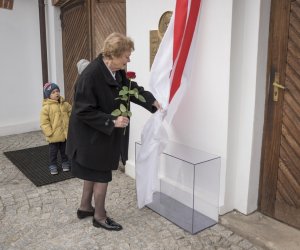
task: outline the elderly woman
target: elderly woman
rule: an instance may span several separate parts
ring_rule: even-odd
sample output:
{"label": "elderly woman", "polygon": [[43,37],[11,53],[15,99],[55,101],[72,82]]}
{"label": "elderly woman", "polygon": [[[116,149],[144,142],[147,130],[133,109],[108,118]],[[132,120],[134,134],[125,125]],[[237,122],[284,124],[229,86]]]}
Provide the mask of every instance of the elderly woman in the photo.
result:
{"label": "elderly woman", "polygon": [[[108,36],[104,42],[102,53],[83,70],[78,79],[75,86],[74,102],[69,124],[67,148],[68,155],[72,161],[72,172],[76,177],[84,180],[82,195],[80,206],[77,211],[78,218],[81,219],[89,216],[93,216],[93,225],[96,227],[101,227],[108,230],[121,230],[122,226],[110,218],[106,216],[105,201],[108,184],[112,179],[112,170],[117,170],[120,158],[125,165],[127,159],[129,132],[129,118],[120,115],[118,117],[111,115],[112,111],[119,108],[122,101],[118,99],[119,93],[123,86],[129,87],[129,82],[131,85],[131,89],[137,88],[140,94],[145,98],[146,102],[143,102],[133,96],[130,101],[142,106],[153,113],[161,107],[150,92],[146,91],[136,83],[126,78],[125,68],[130,59],[131,52],[134,50],[134,43],[130,38],[118,33],[113,33]],[[94,197],[95,209],[92,205],[92,197]]]}

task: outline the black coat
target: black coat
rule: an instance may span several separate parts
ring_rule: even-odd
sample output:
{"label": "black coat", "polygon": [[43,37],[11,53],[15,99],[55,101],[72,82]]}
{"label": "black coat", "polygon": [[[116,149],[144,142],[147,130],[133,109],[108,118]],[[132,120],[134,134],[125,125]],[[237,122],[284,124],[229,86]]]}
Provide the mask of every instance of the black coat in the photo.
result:
{"label": "black coat", "polygon": [[[116,117],[112,116],[111,112],[120,106],[120,100],[114,100],[119,96],[119,92],[122,86],[129,86],[129,79],[126,78],[126,74],[124,70],[120,70],[116,72],[116,81],[113,77],[103,61],[101,55],[90,63],[78,78],[75,87],[74,101],[69,124],[67,144],[67,153],[70,159],[74,159],[81,165],[87,168],[98,170],[116,170],[118,167],[120,155],[124,165],[128,157],[129,125],[124,136],[124,128],[115,128],[113,121]],[[137,88],[146,100],[145,103],[131,96],[130,101],[142,106],[153,113],[157,110],[152,104],[156,100],[151,93],[145,90],[132,81],[131,88]]]}

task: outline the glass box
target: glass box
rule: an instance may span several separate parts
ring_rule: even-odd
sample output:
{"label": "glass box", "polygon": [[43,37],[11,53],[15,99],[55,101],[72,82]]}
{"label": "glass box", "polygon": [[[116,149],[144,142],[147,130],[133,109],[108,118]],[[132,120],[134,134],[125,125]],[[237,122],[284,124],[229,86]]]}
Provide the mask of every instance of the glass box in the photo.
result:
{"label": "glass box", "polygon": [[[193,234],[212,226],[218,223],[219,204],[220,171],[221,157],[208,153],[177,143],[169,142],[160,157],[160,162],[158,168],[158,189],[153,195],[153,202],[146,206],[180,227]],[[136,142],[135,146],[136,160],[141,146],[140,142]]]}

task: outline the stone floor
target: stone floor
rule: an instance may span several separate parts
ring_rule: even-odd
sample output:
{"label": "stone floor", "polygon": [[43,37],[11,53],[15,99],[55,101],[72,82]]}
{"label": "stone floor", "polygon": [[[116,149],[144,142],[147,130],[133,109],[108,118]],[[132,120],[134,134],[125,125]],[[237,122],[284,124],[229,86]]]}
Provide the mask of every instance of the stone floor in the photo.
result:
{"label": "stone floor", "polygon": [[119,249],[123,250],[130,249],[140,250],[145,249],[175,249],[230,249],[234,250],[243,249],[267,249],[257,242],[242,236],[224,226],[219,224],[193,235],[183,230],[147,208],[139,210],[136,203],[135,181],[120,171],[113,171],[113,182],[109,185],[106,206],[110,216],[123,225],[123,230],[119,232],[112,232],[93,227],[90,218],[78,220],[76,216],[76,212],[81,196],[82,181],[75,178],[46,186],[36,187],[4,156],[2,152],[43,145],[45,141],[41,133],[38,131],[22,134],[0,137],[0,249],[28,249],[32,250],[37,249],[57,250],[64,249],[97,249],[108,250]]}

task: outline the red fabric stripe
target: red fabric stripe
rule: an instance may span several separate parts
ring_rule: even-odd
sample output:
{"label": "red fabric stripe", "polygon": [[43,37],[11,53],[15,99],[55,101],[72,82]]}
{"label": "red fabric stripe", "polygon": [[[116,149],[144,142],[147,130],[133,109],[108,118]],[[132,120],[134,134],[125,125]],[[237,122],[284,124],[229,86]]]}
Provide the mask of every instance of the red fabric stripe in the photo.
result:
{"label": "red fabric stripe", "polygon": [[[190,9],[186,26],[183,39],[176,66],[173,69],[173,75],[170,93],[169,102],[170,103],[180,85],[183,72],[186,61],[189,51],[193,36],[197,20],[200,7],[201,0],[191,0],[191,2]],[[181,0],[177,0],[177,2],[179,1]]]}
{"label": "red fabric stripe", "polygon": [[175,10],[174,28],[173,43],[173,66],[175,61],[175,60],[177,57],[182,40],[184,33],[186,23],[188,4],[188,0],[177,0]]}

